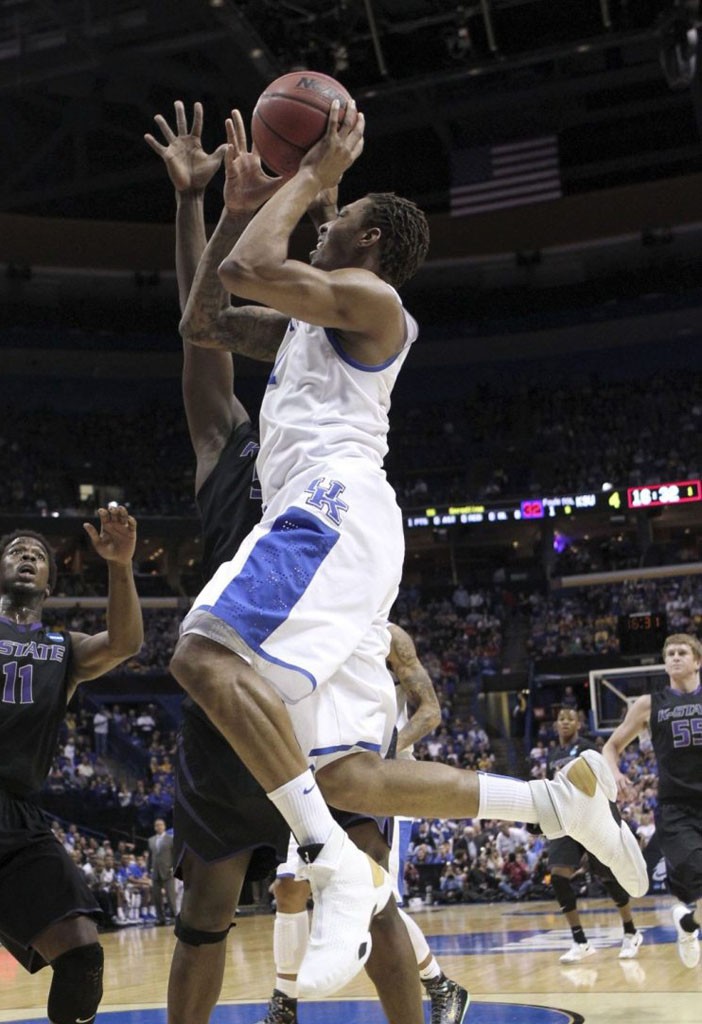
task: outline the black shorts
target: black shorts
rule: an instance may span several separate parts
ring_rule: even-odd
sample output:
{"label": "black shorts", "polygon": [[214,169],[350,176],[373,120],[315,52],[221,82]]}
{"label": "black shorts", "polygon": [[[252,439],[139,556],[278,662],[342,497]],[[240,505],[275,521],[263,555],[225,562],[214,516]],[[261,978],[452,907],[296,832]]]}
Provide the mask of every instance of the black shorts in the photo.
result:
{"label": "black shorts", "polygon": [[176,764],[176,794],[174,806],[174,869],[177,877],[182,877],[182,860],[186,849],[208,863],[216,863],[246,851],[252,851],[252,858],[247,874],[249,880],[263,879],[273,871],[278,863],[286,858],[290,831],[287,824],[258,782],[253,777],[221,734],[196,714],[186,713],[178,740]]}
{"label": "black shorts", "polygon": [[672,893],[684,903],[691,903],[702,897],[702,806],[691,804],[660,803],[656,813],[656,835],[666,861],[668,885]]}
{"label": "black shorts", "polygon": [[[215,863],[245,851],[253,851],[246,878],[253,881],[265,878],[287,857],[290,829],[272,802],[221,734],[196,714],[186,712],[178,739],[176,766],[176,792],[173,817],[174,831],[174,874],[182,879],[182,862],[186,849],[208,863]],[[333,815],[344,829],[369,820],[374,821],[390,846],[392,819],[379,819],[356,813],[331,810]]]}
{"label": "black shorts", "polygon": [[46,816],[34,803],[10,795],[0,789],[0,940],[20,963],[32,974],[47,964],[32,946],[32,942],[51,925],[70,916],[81,915],[98,916],[102,913],[83,875],[51,831]]}
{"label": "black shorts", "polygon": [[572,868],[574,872],[580,867],[583,855],[587,855],[590,871],[599,878],[606,881],[610,880],[614,877],[610,869],[604,865],[580,843],[568,836],[548,841],[548,863],[550,868],[559,867],[565,867]]}

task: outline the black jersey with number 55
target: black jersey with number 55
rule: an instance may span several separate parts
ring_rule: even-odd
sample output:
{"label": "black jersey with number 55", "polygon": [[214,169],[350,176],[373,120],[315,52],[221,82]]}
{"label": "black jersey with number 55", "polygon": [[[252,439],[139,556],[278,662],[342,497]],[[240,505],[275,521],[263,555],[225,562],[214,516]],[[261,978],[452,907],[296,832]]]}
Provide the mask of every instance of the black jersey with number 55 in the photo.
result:
{"label": "black jersey with number 55", "polygon": [[658,793],[658,802],[679,803],[702,803],[702,686],[690,693],[685,693],[667,687],[651,694],[651,706],[650,725],[653,747],[657,759],[659,780]]}
{"label": "black jersey with number 55", "polygon": [[0,789],[24,798],[40,789],[48,773],[57,742],[59,726],[66,712],[68,679],[71,661],[71,637],[67,632],[46,627],[41,623],[20,625],[0,616]]}

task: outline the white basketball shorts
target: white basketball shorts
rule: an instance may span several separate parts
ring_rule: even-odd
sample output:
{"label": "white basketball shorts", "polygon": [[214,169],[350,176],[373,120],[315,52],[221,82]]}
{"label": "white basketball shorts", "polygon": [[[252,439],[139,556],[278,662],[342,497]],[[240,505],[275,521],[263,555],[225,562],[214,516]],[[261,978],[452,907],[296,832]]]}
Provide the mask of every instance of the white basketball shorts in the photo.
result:
{"label": "white basketball shorts", "polygon": [[[389,639],[385,625],[400,582],[404,552],[401,514],[384,474],[359,458],[299,474],[275,496],[232,560],[221,565],[196,599],[181,628],[181,634],[196,633],[210,638],[242,656],[279,694],[290,707],[300,744],[313,763],[344,746],[382,750],[394,720],[394,688],[385,668]],[[317,694],[316,699],[296,716],[294,705]],[[335,693],[322,695],[318,690],[333,680]]]}

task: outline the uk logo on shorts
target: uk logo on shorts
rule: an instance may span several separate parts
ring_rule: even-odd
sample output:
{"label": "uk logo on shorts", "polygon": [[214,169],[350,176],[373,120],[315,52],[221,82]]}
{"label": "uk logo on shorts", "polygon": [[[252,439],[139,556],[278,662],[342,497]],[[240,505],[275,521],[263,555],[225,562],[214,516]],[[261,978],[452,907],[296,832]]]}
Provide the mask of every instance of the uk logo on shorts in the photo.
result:
{"label": "uk logo on shorts", "polygon": [[345,485],[338,481],[334,480],[327,481],[323,476],[312,481],[306,491],[310,496],[305,503],[321,510],[327,518],[337,526],[341,524],[341,514],[349,509],[349,505],[338,496],[345,490]]}

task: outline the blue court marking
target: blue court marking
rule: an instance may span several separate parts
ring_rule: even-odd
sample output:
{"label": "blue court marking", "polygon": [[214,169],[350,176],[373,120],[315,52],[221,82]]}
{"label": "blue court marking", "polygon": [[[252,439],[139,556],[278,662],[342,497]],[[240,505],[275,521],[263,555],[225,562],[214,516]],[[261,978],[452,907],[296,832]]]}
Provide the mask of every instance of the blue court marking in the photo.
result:
{"label": "blue court marking", "polygon": [[[556,929],[540,930],[510,930],[499,932],[483,932],[468,934],[438,935],[426,934],[432,952],[435,956],[489,954],[500,952],[514,953],[542,951],[565,951],[573,943],[570,927]],[[620,946],[622,939],[622,929],[620,924],[605,925],[588,925],[587,932],[588,939],[598,948]],[[676,942],[676,931],[671,925],[638,926],[644,935],[644,946]]]}
{"label": "blue court marking", "polygon": [[[581,1015],[571,1011],[535,1005],[485,1002],[471,1002],[466,1019],[466,1024],[585,1024]],[[337,1001],[331,1002],[300,1004],[298,1008],[298,1024],[386,1024],[386,1018],[377,1002],[357,1001]],[[265,1012],[265,1003],[251,1004],[219,1005],[211,1015],[211,1024],[253,1024],[261,1019]],[[166,1011],[162,1007],[136,1010],[126,1010],[107,1013],[99,1011],[98,1019],[106,1024],[166,1024]],[[42,1017],[15,1024],[46,1024],[46,1018]],[[429,1003],[425,1003],[425,1015],[428,1022]]]}
{"label": "blue court marking", "polygon": [[[522,916],[555,916],[559,917],[561,913],[558,907],[555,905],[553,910],[511,910],[501,907],[500,910],[501,915],[506,917],[511,916],[519,917]],[[595,914],[611,913],[612,909],[612,905],[608,903],[607,905],[599,908],[578,908],[579,916]],[[647,905],[635,903],[634,908],[637,914],[643,912],[664,910],[667,908],[659,904]]]}

